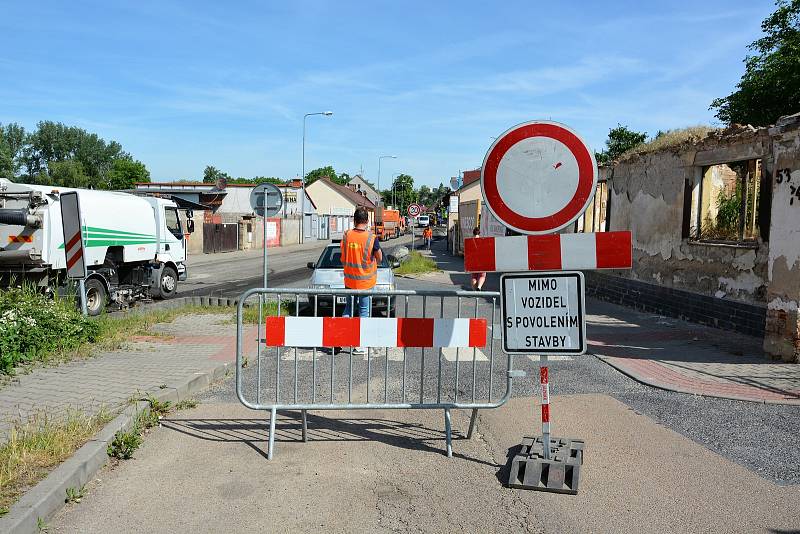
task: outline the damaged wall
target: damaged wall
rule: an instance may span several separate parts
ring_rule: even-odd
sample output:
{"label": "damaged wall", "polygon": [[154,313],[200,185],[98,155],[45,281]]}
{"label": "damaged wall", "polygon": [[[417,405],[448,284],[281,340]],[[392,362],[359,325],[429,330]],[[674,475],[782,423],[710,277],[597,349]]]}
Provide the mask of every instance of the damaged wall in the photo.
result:
{"label": "damaged wall", "polygon": [[769,287],[767,297],[767,316],[764,345],[765,350],[787,361],[800,362],[800,324],[798,320],[798,308],[800,304],[800,114],[782,118],[770,132],[773,136],[774,170],[772,212],[771,243],[768,268]]}
{"label": "damaged wall", "polygon": [[694,191],[694,204],[698,201],[696,185],[702,178],[704,166],[748,159],[764,158],[771,151],[767,129],[747,129],[713,135],[696,144],[632,156],[613,167],[610,190],[610,230],[631,230],[633,237],[634,268],[630,271],[614,272],[619,276],[713,297],[758,305],[766,304],[768,244],[760,240],[738,245],[700,242],[685,237],[684,211],[693,209],[686,201],[684,188],[689,187],[689,195]]}

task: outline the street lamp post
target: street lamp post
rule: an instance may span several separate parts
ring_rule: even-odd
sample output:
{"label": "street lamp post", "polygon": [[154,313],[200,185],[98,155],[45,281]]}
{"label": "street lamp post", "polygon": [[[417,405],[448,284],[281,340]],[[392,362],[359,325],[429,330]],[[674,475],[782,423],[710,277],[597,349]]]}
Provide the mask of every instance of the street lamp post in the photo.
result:
{"label": "street lamp post", "polygon": [[305,210],[305,199],[306,195],[305,188],[306,179],[305,170],[305,148],[306,126],[306,119],[310,116],[318,115],[329,116],[333,115],[333,111],[320,112],[308,113],[304,115],[303,122],[302,153],[302,166],[301,185],[302,189],[301,194],[301,211],[300,216],[301,220],[300,227],[300,237],[299,242],[304,244],[304,232]]}
{"label": "street lamp post", "polygon": [[398,208],[397,207],[395,203],[395,186],[396,178],[403,173],[394,173],[392,176],[392,206],[396,209]]}
{"label": "street lamp post", "polygon": [[377,184],[379,197],[378,201],[380,206],[382,202],[382,196],[380,192],[380,188],[381,166],[381,160],[387,158],[395,159],[398,157],[395,155],[386,155],[382,156],[379,156],[378,161],[378,180]]}

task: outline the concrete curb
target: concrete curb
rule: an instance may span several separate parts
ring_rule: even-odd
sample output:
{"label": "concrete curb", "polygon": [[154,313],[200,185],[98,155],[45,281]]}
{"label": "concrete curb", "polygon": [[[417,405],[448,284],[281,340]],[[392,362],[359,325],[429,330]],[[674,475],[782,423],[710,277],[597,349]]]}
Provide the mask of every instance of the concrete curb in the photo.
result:
{"label": "concrete curb", "polygon": [[[97,472],[108,462],[107,447],[119,430],[127,431],[131,426],[137,413],[149,410],[149,402],[141,401],[126,408],[69,458],[53,470],[48,476],[26,492],[10,509],[8,514],[0,519],[0,532],[15,534],[34,534],[40,532],[37,523],[39,518],[45,520],[51,517],[64,506],[67,488],[80,488],[94,477]],[[160,401],[179,402],[206,389],[214,382],[224,377],[229,370],[234,367],[234,362],[225,362],[195,373],[191,377],[151,394]]]}
{"label": "concrete curb", "polygon": [[800,405],[800,399],[774,400],[769,400],[733,395],[726,395],[702,391],[692,390],[666,384],[652,380],[644,375],[630,370],[615,364],[605,356],[594,354],[592,355],[623,374],[638,382],[658,389],[697,396],[716,398],[764,404],[791,405],[795,406]]}

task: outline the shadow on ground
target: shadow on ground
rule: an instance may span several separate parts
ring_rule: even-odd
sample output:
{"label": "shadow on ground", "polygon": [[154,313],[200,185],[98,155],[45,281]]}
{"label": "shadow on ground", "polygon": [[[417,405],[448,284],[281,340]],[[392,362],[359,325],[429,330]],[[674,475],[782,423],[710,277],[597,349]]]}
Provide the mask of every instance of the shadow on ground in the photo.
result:
{"label": "shadow on ground", "polygon": [[[307,442],[376,442],[410,450],[440,454],[445,454],[445,437],[443,429],[430,428],[420,424],[372,418],[331,418],[308,413],[307,418]],[[217,419],[213,418],[187,419],[166,419],[161,422],[163,427],[193,438],[208,441],[247,444],[266,459],[266,448],[269,436],[269,419],[265,418],[255,418]],[[300,412],[284,412],[279,415],[276,424],[275,442],[302,442],[302,425]],[[481,459],[461,454],[453,450],[454,457],[493,467],[499,466]],[[453,441],[466,439],[465,434],[453,429]]]}

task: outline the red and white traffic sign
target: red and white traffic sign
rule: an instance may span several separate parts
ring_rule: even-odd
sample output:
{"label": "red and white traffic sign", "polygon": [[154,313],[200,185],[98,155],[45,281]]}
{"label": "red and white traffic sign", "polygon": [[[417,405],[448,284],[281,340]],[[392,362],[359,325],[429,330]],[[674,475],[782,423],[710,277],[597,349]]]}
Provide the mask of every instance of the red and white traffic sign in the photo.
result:
{"label": "red and white traffic sign", "polygon": [[594,193],[597,180],[597,165],[592,151],[575,131],[560,123],[549,121],[530,121],[513,127],[498,137],[488,150],[482,166],[481,185],[486,206],[497,219],[510,228],[525,234],[543,234],[552,233],[570,224],[585,211]]}
{"label": "red and white traffic sign", "polygon": [[67,275],[69,278],[78,279],[86,278],[87,274],[86,269],[84,249],[81,228],[79,200],[77,192],[68,192],[60,194],[60,201],[62,224],[64,239],[64,249],[66,261]]}
{"label": "red and white traffic sign", "polygon": [[410,204],[407,209],[408,215],[412,217],[416,217],[420,215],[421,211],[421,209],[420,205],[416,204]]}

